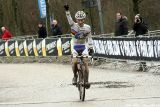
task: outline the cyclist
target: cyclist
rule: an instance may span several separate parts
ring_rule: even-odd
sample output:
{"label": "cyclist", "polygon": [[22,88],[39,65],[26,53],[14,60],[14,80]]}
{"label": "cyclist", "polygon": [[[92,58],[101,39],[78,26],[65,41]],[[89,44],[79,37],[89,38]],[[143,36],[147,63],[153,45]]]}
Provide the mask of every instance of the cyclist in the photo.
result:
{"label": "cyclist", "polygon": [[[72,63],[72,68],[74,75],[73,79],[72,80],[72,84],[75,85],[77,84],[77,60],[76,55],[77,57],[79,52],[81,52],[82,55],[87,56],[88,56],[90,52],[92,55],[93,49],[91,34],[91,30],[90,26],[84,23],[86,16],[86,15],[83,11],[79,11],[75,14],[75,18],[77,23],[74,22],[71,16],[69,9],[69,5],[64,5],[65,10],[66,12],[66,16],[69,23],[71,27],[71,32],[73,37],[72,38],[73,42],[73,46],[72,55],[73,56]],[[89,73],[88,62],[88,58],[84,58],[83,61],[84,61],[85,69],[85,74],[86,74],[85,76],[86,88],[89,88],[90,86],[89,81],[88,83]]]}

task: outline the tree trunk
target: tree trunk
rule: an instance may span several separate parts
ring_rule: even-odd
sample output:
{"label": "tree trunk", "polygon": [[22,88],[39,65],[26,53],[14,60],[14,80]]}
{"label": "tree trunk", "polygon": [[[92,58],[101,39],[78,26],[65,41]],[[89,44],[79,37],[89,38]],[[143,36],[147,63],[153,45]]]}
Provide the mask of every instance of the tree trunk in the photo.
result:
{"label": "tree trunk", "polygon": [[17,13],[17,4],[16,0],[12,0],[13,14],[14,30],[15,34],[14,36],[17,36],[19,31],[18,26]]}
{"label": "tree trunk", "polygon": [[[2,5],[3,5],[1,1],[0,3],[0,17],[1,15],[0,20],[0,27],[3,26],[3,14]],[[1,37],[1,33],[0,35]]]}
{"label": "tree trunk", "polygon": [[47,36],[51,35],[50,34],[50,30],[51,32],[50,28],[51,30],[50,25],[50,14],[49,7],[50,9],[49,4],[49,0],[45,0],[46,2],[46,24],[47,32]]}
{"label": "tree trunk", "polygon": [[135,15],[138,14],[139,14],[139,7],[138,0],[132,0],[133,2],[133,11]]}

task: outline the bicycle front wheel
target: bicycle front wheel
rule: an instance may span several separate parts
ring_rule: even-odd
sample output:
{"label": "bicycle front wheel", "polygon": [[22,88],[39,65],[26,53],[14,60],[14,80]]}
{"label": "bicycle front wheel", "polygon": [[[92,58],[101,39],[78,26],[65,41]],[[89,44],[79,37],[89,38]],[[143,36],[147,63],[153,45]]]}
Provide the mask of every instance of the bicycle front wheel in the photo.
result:
{"label": "bicycle front wheel", "polygon": [[79,86],[78,87],[80,100],[83,101],[85,100],[85,84],[84,77],[82,73],[83,72],[79,72]]}

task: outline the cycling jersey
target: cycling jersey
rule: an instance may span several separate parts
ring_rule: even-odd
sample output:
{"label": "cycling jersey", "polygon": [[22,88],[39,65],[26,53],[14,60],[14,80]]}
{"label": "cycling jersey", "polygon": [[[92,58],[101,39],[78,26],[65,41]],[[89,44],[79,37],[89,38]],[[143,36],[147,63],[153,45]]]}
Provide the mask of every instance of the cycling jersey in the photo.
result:
{"label": "cycling jersey", "polygon": [[80,27],[77,22],[76,24],[73,20],[69,11],[66,11],[66,13],[67,19],[71,27],[71,32],[73,36],[72,39],[73,40],[73,44],[74,46],[77,45],[84,45],[90,48],[91,46],[92,48],[92,44],[91,31],[91,27],[89,25],[85,24],[84,23],[83,27]]}

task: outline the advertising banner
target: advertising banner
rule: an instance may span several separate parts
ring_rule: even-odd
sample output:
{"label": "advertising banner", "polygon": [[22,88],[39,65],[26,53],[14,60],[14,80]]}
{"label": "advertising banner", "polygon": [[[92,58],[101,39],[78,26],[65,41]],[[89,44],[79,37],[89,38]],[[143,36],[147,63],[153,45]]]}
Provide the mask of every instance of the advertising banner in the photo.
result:
{"label": "advertising banner", "polygon": [[24,42],[26,41],[22,40],[17,40],[15,44],[16,50],[16,55],[19,56],[25,56],[25,52],[24,49],[25,51],[24,46]]}
{"label": "advertising banner", "polygon": [[71,38],[63,38],[61,39],[62,43],[62,55],[71,55]]}
{"label": "advertising banner", "polygon": [[33,43],[34,52],[35,56],[42,56],[42,40],[44,39],[35,39]]}
{"label": "advertising banner", "polygon": [[160,38],[148,38],[142,37],[144,38],[93,38],[94,48],[95,54],[93,55],[100,57],[112,58],[123,59],[143,60],[160,60]]}
{"label": "advertising banner", "polygon": [[5,49],[5,41],[0,41],[0,56],[6,56]]}
{"label": "advertising banner", "polygon": [[8,41],[8,45],[9,55],[12,56],[16,56],[15,41],[14,40],[12,41]]}
{"label": "advertising banner", "polygon": [[[33,47],[33,41],[35,40],[26,40],[27,50],[28,56],[35,56],[34,50]],[[27,55],[27,54],[26,53],[26,55]]]}
{"label": "advertising banner", "polygon": [[46,47],[45,46],[46,50],[46,56],[58,56],[57,45],[57,39],[45,39]]}
{"label": "advertising banner", "polygon": [[45,18],[46,16],[46,4],[45,0],[38,0],[38,4],[40,13],[40,17],[42,18]]}

